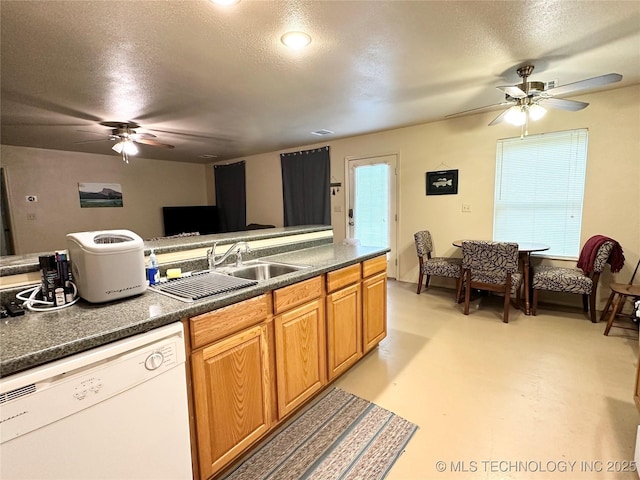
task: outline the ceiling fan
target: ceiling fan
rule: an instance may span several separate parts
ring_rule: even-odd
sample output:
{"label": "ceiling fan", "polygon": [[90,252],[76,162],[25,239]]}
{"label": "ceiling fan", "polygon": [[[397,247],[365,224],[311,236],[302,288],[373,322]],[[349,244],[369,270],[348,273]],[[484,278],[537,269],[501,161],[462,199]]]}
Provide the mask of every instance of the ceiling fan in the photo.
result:
{"label": "ceiling fan", "polygon": [[586,108],[589,104],[585,102],[555,98],[555,96],[563,95],[620,81],[623,75],[611,73],[548,89],[545,83],[537,81],[528,81],[529,76],[533,73],[534,65],[525,65],[516,70],[518,75],[522,80],[520,84],[509,86],[499,86],[495,88],[505,93],[505,101],[498,104],[490,105],[448,115],[450,117],[468,113],[479,110],[499,106],[511,105],[491,122],[489,126],[495,125],[504,121],[516,126],[522,126],[522,136],[527,135],[528,124],[529,120],[538,120],[547,112],[544,107],[572,111],[577,111]]}
{"label": "ceiling fan", "polygon": [[[156,136],[149,133],[138,133],[133,129],[140,128],[140,125],[134,122],[122,122],[106,121],[99,124],[112,129],[105,139],[76,142],[74,143],[79,144],[91,143],[109,140],[118,142],[111,146],[113,150],[122,155],[122,160],[128,163],[129,155],[135,155],[139,152],[136,143],[141,144],[164,148],[173,149],[174,146],[153,140]],[[88,133],[103,135],[94,132],[83,130],[78,130]]]}

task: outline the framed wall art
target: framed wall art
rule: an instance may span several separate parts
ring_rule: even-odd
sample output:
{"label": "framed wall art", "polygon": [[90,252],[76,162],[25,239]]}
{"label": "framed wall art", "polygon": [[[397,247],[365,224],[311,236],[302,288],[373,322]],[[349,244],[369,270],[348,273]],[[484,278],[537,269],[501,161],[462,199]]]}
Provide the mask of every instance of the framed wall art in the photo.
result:
{"label": "framed wall art", "polygon": [[123,207],[123,199],[122,188],[120,184],[110,183],[86,183],[78,183],[80,203],[80,208],[111,207]]}
{"label": "framed wall art", "polygon": [[458,194],[458,169],[453,170],[447,170],[426,172],[426,195],[439,195]]}

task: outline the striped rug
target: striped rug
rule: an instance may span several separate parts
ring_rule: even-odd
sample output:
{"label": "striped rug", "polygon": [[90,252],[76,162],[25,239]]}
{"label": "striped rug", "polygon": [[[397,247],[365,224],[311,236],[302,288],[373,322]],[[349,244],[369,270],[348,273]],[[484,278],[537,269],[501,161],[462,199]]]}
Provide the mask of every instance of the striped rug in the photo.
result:
{"label": "striped rug", "polygon": [[364,479],[371,480],[385,478],[394,463],[418,427],[414,424],[368,401],[339,389],[335,388],[317,402],[226,476],[225,480],[260,480],[264,479],[299,480],[303,479],[332,480]]}

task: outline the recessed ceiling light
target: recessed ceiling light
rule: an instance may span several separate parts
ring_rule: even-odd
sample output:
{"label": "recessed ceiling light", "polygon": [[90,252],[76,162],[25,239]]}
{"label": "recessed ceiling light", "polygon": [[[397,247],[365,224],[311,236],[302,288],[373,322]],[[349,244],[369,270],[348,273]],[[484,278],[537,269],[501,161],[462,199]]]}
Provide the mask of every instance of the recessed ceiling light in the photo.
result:
{"label": "recessed ceiling light", "polygon": [[286,46],[290,48],[296,49],[300,49],[305,47],[311,43],[311,38],[307,33],[296,31],[285,33],[281,38],[281,42]]}
{"label": "recessed ceiling light", "polygon": [[319,129],[321,130],[313,131],[312,130],[311,134],[319,136],[322,136],[334,134],[335,132],[325,129]]}
{"label": "recessed ceiling light", "polygon": [[214,3],[218,5],[225,6],[229,6],[234,5],[240,2],[240,0],[210,0]]}

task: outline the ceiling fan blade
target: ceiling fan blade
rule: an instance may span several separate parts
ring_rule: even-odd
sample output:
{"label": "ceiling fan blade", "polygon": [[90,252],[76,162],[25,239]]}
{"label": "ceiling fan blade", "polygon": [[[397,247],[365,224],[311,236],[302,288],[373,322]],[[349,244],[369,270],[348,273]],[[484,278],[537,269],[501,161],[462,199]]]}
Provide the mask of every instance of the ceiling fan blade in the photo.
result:
{"label": "ceiling fan blade", "polygon": [[79,129],[75,131],[79,132],[88,133],[96,135],[103,136],[104,138],[105,134],[104,133],[92,132],[94,131],[80,130]]}
{"label": "ceiling fan blade", "polygon": [[508,109],[504,111],[497,117],[491,122],[487,125],[492,126],[498,124],[504,121],[504,119],[509,109]]}
{"label": "ceiling fan blade", "polygon": [[557,109],[572,111],[578,111],[583,109],[587,107],[589,103],[577,101],[563,99],[553,98],[545,98],[538,102],[542,104],[546,107]]}
{"label": "ceiling fan blade", "polygon": [[143,133],[136,133],[130,136],[134,141],[141,138],[156,138],[156,135],[149,133],[141,132]]}
{"label": "ceiling fan blade", "polygon": [[494,108],[507,105],[512,105],[512,103],[510,102],[501,102],[501,103],[484,106],[471,109],[459,112],[452,114],[446,115],[445,118],[447,118],[465,114],[481,110],[486,109]]}
{"label": "ceiling fan blade", "polygon": [[85,144],[101,142],[106,141],[111,139],[108,138],[102,138],[104,139],[90,140],[84,141],[74,142],[74,144]]}
{"label": "ceiling fan blade", "polygon": [[545,92],[551,95],[562,95],[585,89],[593,88],[611,83],[619,82],[623,78],[621,74],[614,73],[613,73],[591,78],[553,88]]}
{"label": "ceiling fan blade", "polygon": [[158,142],[153,140],[143,138],[139,138],[134,140],[135,142],[152,146],[166,148],[171,149],[176,148],[172,145],[166,144]]}
{"label": "ceiling fan blade", "polygon": [[497,89],[514,98],[523,98],[527,97],[527,94],[517,86],[498,86]]}
{"label": "ceiling fan blade", "polygon": [[147,128],[150,130],[162,133],[174,135],[185,136],[187,137],[208,140],[225,141],[229,141],[229,139],[223,137],[217,136],[212,136],[208,135],[191,133],[182,131],[175,130],[171,130],[152,128]]}

